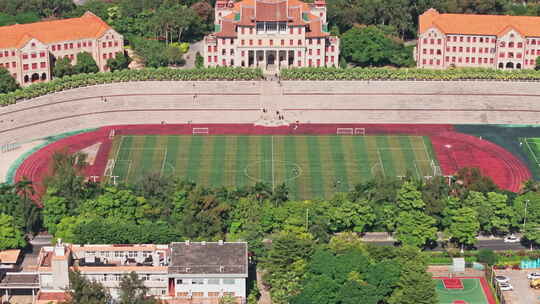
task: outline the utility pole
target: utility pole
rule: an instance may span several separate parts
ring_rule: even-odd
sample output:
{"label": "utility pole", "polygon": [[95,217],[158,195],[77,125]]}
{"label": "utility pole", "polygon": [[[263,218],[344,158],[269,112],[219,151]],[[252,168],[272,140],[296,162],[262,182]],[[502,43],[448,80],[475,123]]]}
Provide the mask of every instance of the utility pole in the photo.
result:
{"label": "utility pole", "polygon": [[525,227],[527,218],[527,211],[529,200],[530,199],[526,199],[525,202],[526,203],[525,206],[524,217],[523,228],[523,232],[525,231]]}
{"label": "utility pole", "polygon": [[306,211],[306,231],[308,231],[309,227],[308,220],[309,222],[309,208],[307,208]]}

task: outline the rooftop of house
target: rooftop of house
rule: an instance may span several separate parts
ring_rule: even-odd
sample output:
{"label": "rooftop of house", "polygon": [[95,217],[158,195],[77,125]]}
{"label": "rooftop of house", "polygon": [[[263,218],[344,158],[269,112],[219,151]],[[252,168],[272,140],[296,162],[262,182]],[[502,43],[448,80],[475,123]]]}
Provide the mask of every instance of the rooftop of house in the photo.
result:
{"label": "rooftop of house", "polygon": [[171,262],[169,269],[169,274],[237,274],[247,276],[247,266],[248,260],[247,243],[243,242],[193,242],[188,241],[180,243],[171,243]]}
{"label": "rooftop of house", "polygon": [[38,274],[34,273],[12,273],[8,272],[2,279],[0,283],[0,287],[8,289],[10,288],[25,287],[35,287],[39,285],[39,278]]}
{"label": "rooftop of house", "polygon": [[496,15],[455,14],[442,14],[432,8],[422,14],[419,18],[419,32],[423,33],[434,27],[446,34],[484,35],[493,36],[502,36],[512,29],[518,32],[525,37],[540,37],[540,17],[522,16]]}
{"label": "rooftop of house", "polygon": [[36,22],[27,24],[18,24],[0,27],[0,48],[19,48],[23,46],[31,39],[36,39],[46,44],[64,41],[72,41],[84,39],[99,38],[112,27],[105,23],[102,19],[90,12],[86,12],[83,16],[76,18]]}
{"label": "rooftop of house", "polygon": [[21,251],[21,250],[16,249],[12,249],[10,250],[6,250],[0,251],[0,263],[3,264],[16,264],[19,258]]}
{"label": "rooftop of house", "polygon": [[[297,0],[245,0],[234,3],[230,3],[225,6],[233,12],[223,17],[220,30],[215,36],[222,37],[236,37],[237,34],[235,29],[237,25],[246,26],[254,26],[256,22],[286,22],[290,25],[299,26],[306,25],[309,30],[305,33],[309,37],[325,37],[330,35],[324,31],[321,17],[312,14],[312,7],[323,7],[327,4],[322,0],[317,0],[314,4],[310,4]],[[217,7],[221,6],[218,0]]]}

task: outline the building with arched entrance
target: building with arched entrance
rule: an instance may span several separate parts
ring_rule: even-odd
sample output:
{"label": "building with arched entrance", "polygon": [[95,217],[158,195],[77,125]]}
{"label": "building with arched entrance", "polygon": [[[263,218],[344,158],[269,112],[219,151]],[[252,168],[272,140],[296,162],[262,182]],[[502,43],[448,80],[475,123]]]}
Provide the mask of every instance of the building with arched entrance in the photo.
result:
{"label": "building with arched entrance", "polygon": [[101,71],[107,70],[106,63],[109,58],[114,58],[119,53],[123,52],[123,36],[119,34],[100,18],[90,12],[86,12],[82,17],[25,24],[19,24],[0,27],[0,63],[0,67],[6,68],[19,84],[24,86],[37,82],[43,82],[51,80],[55,59],[66,57],[70,59],[72,64],[76,64],[76,57],[78,53],[87,52],[93,57]]}
{"label": "building with arched entrance", "polygon": [[316,0],[312,3],[305,3],[298,0],[245,0],[237,2],[230,0],[217,0],[215,10],[215,32],[204,39],[204,62],[205,66],[259,67],[267,71],[277,71],[281,68],[292,67],[307,67],[332,66],[337,67],[339,62],[339,39],[329,33],[325,0]]}
{"label": "building with arched entrance", "polygon": [[536,59],[540,54],[540,17],[496,15],[448,14],[442,14],[434,9],[430,9],[419,17],[419,29],[417,45],[415,49],[415,59],[418,67],[436,69],[443,69],[451,67],[476,67],[506,69],[533,69],[536,65]]}

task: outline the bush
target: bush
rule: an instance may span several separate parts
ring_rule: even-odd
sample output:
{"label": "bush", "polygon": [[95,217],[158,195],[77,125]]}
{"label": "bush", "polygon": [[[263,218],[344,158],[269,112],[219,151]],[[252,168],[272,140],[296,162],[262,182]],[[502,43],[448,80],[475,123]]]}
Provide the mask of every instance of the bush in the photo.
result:
{"label": "bush", "polygon": [[444,81],[467,80],[486,80],[509,81],[518,81],[529,80],[540,81],[540,71],[530,70],[501,70],[481,68],[460,68],[444,70],[436,70],[412,68],[404,68],[400,69],[390,68],[350,68],[346,69],[321,67],[317,68],[297,68],[283,69],[281,72],[281,79],[286,80],[427,80]]}
{"label": "bush", "polygon": [[221,80],[257,80],[262,79],[262,71],[258,69],[218,67],[216,68],[190,69],[175,69],[163,68],[155,69],[151,68],[139,70],[129,70],[129,69],[112,72],[108,72],[91,74],[80,74],[53,79],[49,82],[33,84],[27,87],[5,94],[0,94],[0,105],[3,106],[15,103],[17,100],[28,99],[70,89],[108,83],[136,81],[166,81]]}
{"label": "bush", "polygon": [[195,63],[195,67],[198,68],[203,68],[204,66],[204,59],[200,53],[198,51],[196,54]]}
{"label": "bush", "polygon": [[490,265],[494,265],[497,263],[498,259],[498,258],[494,251],[490,249],[480,249],[477,256],[478,260],[478,262],[483,263]]}

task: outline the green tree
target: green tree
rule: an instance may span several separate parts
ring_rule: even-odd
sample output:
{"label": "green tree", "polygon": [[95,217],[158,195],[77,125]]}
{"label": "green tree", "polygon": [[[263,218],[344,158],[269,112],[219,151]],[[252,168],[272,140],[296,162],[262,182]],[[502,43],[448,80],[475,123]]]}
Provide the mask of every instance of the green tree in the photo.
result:
{"label": "green tree", "polygon": [[333,206],[331,208],[328,212],[330,221],[330,229],[335,232],[344,231],[352,231],[360,233],[363,232],[366,227],[372,225],[375,219],[375,215],[372,209],[366,200],[361,200],[357,202],[352,202],[347,199],[345,194],[338,194],[332,201]]}
{"label": "green tree", "polygon": [[204,67],[204,59],[200,52],[197,52],[196,54],[195,63],[195,67],[200,69]]}
{"label": "green tree", "polygon": [[353,28],[344,33],[341,40],[341,54],[348,62],[358,66],[366,67],[369,66],[384,66],[388,65],[403,66],[412,64],[412,54],[401,44],[393,40],[389,37],[380,29],[374,26],[368,26],[361,28]]}
{"label": "green tree", "polygon": [[47,193],[43,199],[43,224],[45,228],[47,228],[48,232],[55,235],[56,231],[56,226],[60,223],[62,219],[70,214],[70,212],[68,209],[68,202],[66,198],[60,196],[54,195],[57,191],[53,188],[49,188]]}
{"label": "green tree", "polygon": [[0,94],[8,93],[16,90],[20,87],[19,86],[16,81],[10,74],[8,70],[2,67],[0,67]]}
{"label": "green tree", "polygon": [[56,61],[54,65],[53,72],[54,77],[58,77],[58,78],[66,76],[73,75],[74,73],[74,69],[70,59],[66,56],[65,57],[56,59]]}
{"label": "green tree", "polygon": [[124,220],[136,222],[141,222],[144,218],[146,213],[150,208],[145,198],[137,196],[130,190],[123,190],[112,187],[108,187],[104,189],[104,193],[100,195],[95,199],[91,199],[86,201],[80,206],[79,211],[82,214],[87,215],[91,215],[104,218],[114,218],[118,220]]}
{"label": "green tree", "polygon": [[421,247],[427,244],[428,242],[437,240],[437,228],[435,227],[436,221],[431,217],[420,211],[413,211],[409,212],[400,212],[396,222],[396,226],[395,237],[400,243],[417,247]]}
{"label": "green tree", "polygon": [[74,67],[74,71],[76,74],[85,73],[96,73],[100,70],[96,63],[91,54],[87,52],[81,52],[77,54],[77,62]]}
{"label": "green tree", "polygon": [[106,288],[98,282],[91,280],[93,281],[87,279],[78,272],[72,272],[71,270],[69,274],[70,288],[68,291],[69,296],[69,300],[66,301],[65,304],[107,304],[111,302],[112,298]]}
{"label": "green tree", "polygon": [[461,245],[470,246],[474,245],[476,242],[476,237],[479,231],[480,225],[477,219],[478,215],[476,210],[470,207],[463,207],[463,208],[451,210],[450,225],[447,232],[451,238]]}
{"label": "green tree", "polygon": [[177,66],[180,65],[185,65],[184,54],[180,48],[181,47],[170,45],[165,48],[165,49],[167,60],[169,65]]}
{"label": "green tree", "polygon": [[537,56],[536,60],[535,61],[535,70],[540,70],[540,56]]}
{"label": "green tree", "polygon": [[107,61],[106,65],[108,69],[112,72],[119,70],[128,69],[129,65],[132,61],[132,60],[125,51],[121,53],[119,53],[114,57],[116,58],[109,58]]}
{"label": "green tree", "polygon": [[424,210],[425,204],[422,198],[422,193],[418,189],[418,187],[412,182],[408,181],[403,183],[397,194],[397,205],[400,211],[405,211]]}
{"label": "green tree", "polygon": [[140,279],[136,273],[132,271],[128,275],[124,275],[120,283],[120,295],[118,303],[121,304],[156,304],[160,303],[157,299],[147,296],[148,288],[144,284],[144,282]]}
{"label": "green tree", "polygon": [[439,302],[435,287],[435,283],[430,274],[426,272],[408,271],[404,271],[401,277],[397,287],[388,301],[389,304],[438,304]]}
{"label": "green tree", "polygon": [[508,233],[510,231],[510,227],[513,220],[514,214],[512,207],[508,205],[507,201],[508,199],[506,195],[494,192],[488,192],[487,195],[487,201],[492,210],[493,215],[490,220],[491,232],[499,235]]}
{"label": "green tree", "polygon": [[10,249],[17,248],[23,248],[26,244],[23,233],[20,228],[16,224],[12,216],[4,214],[0,214],[0,250]]}
{"label": "green tree", "polygon": [[498,257],[496,253],[491,249],[481,248],[483,249],[480,249],[477,256],[478,260],[478,262],[482,263],[486,263],[488,265],[494,265],[497,263]]}

